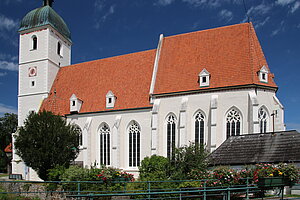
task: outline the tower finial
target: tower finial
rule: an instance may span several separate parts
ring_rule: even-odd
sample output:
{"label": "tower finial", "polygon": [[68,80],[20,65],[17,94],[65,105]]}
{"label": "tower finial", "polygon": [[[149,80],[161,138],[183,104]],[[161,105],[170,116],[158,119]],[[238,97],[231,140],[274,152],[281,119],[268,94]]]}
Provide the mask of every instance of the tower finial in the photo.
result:
{"label": "tower finial", "polygon": [[44,6],[50,5],[48,6],[52,7],[52,2],[53,4],[54,0],[43,0],[44,2]]}

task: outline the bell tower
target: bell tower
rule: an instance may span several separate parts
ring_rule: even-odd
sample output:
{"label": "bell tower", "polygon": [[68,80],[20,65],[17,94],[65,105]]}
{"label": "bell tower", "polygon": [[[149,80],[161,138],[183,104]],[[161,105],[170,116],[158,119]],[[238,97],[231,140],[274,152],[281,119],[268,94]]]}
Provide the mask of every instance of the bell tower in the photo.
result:
{"label": "bell tower", "polygon": [[[72,43],[71,38],[71,34],[65,22],[52,8],[53,0],[43,0],[43,6],[35,9],[31,11],[22,19],[19,30],[20,35],[19,52],[19,79],[18,102],[18,125],[22,126],[26,118],[30,112],[38,112],[42,102],[48,95],[58,72],[61,67],[70,65],[71,57],[71,47]],[[26,167],[15,154],[12,161],[13,168],[13,173],[23,174],[24,179],[35,179],[26,173]]]}

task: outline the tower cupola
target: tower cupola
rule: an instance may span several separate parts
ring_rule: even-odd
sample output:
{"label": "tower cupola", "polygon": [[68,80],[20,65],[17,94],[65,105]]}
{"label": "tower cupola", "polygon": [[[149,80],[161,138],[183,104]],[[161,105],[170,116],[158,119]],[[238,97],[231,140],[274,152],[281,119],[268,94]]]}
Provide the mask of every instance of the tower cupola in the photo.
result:
{"label": "tower cupola", "polygon": [[29,29],[38,28],[44,26],[49,25],[61,34],[70,42],[71,42],[71,35],[70,31],[68,27],[62,18],[53,10],[52,6],[53,0],[43,0],[43,7],[37,8],[31,11],[27,14],[25,16],[22,20],[20,25],[19,32],[23,32],[29,30]]}

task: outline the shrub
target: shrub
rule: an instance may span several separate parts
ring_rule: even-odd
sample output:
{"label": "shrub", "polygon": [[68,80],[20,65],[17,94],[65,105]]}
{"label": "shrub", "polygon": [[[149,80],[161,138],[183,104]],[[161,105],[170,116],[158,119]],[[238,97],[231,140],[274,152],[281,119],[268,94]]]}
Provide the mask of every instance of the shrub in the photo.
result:
{"label": "shrub", "polygon": [[168,178],[169,161],[166,157],[154,155],[150,157],[145,157],[141,162],[141,166],[139,167],[140,175],[140,180],[143,181],[148,181],[167,180]]}

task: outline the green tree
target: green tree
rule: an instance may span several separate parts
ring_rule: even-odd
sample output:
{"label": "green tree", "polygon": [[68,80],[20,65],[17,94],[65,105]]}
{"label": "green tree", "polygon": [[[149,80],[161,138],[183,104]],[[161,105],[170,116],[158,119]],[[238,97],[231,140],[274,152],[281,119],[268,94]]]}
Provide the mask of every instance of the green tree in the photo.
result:
{"label": "green tree", "polygon": [[5,153],[4,150],[12,141],[12,133],[15,133],[17,128],[17,115],[12,113],[5,113],[3,117],[0,118],[0,171],[6,171],[7,162],[9,162],[8,158],[7,158]]}
{"label": "green tree", "polygon": [[67,124],[66,120],[60,116],[56,116],[52,112],[44,111],[39,113],[31,113],[25,121],[23,127],[20,127],[18,134],[16,137],[15,144],[16,153],[21,157],[25,164],[35,170],[40,178],[44,180],[48,180],[48,173],[49,169],[52,169],[59,165],[67,168],[70,164],[77,156],[79,152],[78,144],[79,142],[79,132],[75,125]]}
{"label": "green tree", "polygon": [[175,149],[175,153],[173,159],[170,160],[170,175],[172,179],[179,180],[183,180],[192,179],[191,174],[192,170],[201,171],[203,172],[207,170],[208,163],[207,160],[208,153],[205,149],[203,145],[198,145],[194,143],[190,143],[189,146],[186,146]]}
{"label": "green tree", "polygon": [[167,180],[168,178],[169,160],[166,158],[162,156],[153,155],[150,157],[146,157],[141,161],[141,165],[139,168],[139,172],[140,172],[139,176],[142,181],[150,181],[163,180]]}

